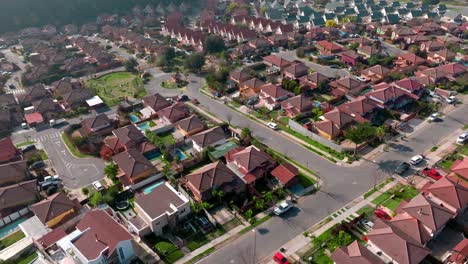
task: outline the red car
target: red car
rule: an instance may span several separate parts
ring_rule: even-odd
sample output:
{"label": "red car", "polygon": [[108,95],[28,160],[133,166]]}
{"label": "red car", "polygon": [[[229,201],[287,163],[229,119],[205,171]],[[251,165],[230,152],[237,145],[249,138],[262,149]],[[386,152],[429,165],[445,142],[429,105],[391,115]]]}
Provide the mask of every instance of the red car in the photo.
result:
{"label": "red car", "polygon": [[374,216],[375,215],[379,218],[383,219],[390,220],[392,219],[390,215],[383,210],[382,209],[378,209],[374,212]]}
{"label": "red car", "polygon": [[276,263],[281,264],[289,264],[288,260],[287,259],[282,253],[278,252],[277,251],[273,257],[273,259]]}
{"label": "red car", "polygon": [[436,169],[432,168],[424,168],[422,171],[423,174],[435,180],[438,180],[442,178],[442,176]]}

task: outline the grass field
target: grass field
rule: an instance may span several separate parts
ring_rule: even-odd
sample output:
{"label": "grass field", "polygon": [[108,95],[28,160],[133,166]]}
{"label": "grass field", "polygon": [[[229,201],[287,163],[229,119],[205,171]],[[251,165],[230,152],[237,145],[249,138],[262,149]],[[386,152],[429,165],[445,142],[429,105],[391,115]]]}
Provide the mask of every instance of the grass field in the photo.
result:
{"label": "grass field", "polygon": [[400,184],[398,184],[398,185],[384,193],[379,196],[372,201],[375,205],[380,205],[384,206],[393,211],[397,208],[402,201],[407,201],[411,199],[417,195],[419,193],[418,190],[412,187],[408,186],[404,186]]}
{"label": "grass field", "polygon": [[0,241],[0,249],[3,249],[8,247],[14,244],[24,238],[25,238],[25,234],[20,230],[16,232],[9,235],[1,240]]}
{"label": "grass field", "polygon": [[94,79],[88,80],[86,83],[86,87],[93,91],[104,101],[106,105],[111,106],[117,105],[120,102],[126,97],[141,98],[146,95],[146,91],[144,87],[143,81],[138,75],[128,72],[117,72],[113,73],[110,73]]}

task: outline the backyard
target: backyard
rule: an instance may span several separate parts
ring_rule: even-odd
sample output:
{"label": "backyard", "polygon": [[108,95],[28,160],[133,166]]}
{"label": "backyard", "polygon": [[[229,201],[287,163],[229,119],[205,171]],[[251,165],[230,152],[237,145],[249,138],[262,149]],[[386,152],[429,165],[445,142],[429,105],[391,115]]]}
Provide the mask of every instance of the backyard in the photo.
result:
{"label": "backyard", "polygon": [[107,74],[97,78],[86,81],[86,87],[93,91],[103,100],[106,105],[111,106],[117,105],[120,102],[126,97],[141,98],[146,95],[146,91],[144,87],[143,81],[138,75],[128,72],[116,72],[114,73]]}
{"label": "backyard", "polygon": [[24,238],[25,238],[25,234],[20,230],[7,236],[0,240],[0,250],[2,250],[14,244]]}
{"label": "backyard", "polygon": [[385,207],[394,212],[401,202],[410,200],[417,195],[419,191],[413,187],[400,184],[397,184],[395,187],[382,194],[376,198],[371,202],[377,205],[381,205]]}

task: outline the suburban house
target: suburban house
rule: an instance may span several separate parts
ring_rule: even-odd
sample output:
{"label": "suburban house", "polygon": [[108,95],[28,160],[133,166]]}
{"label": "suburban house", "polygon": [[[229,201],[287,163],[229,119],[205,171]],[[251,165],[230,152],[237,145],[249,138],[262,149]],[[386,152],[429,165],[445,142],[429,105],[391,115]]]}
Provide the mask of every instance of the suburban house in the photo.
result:
{"label": "suburban house", "polygon": [[74,89],[67,93],[63,94],[61,102],[64,109],[71,110],[75,109],[79,107],[86,106],[86,100],[92,97],[93,96],[89,90],[84,88],[80,88],[78,89]]}
{"label": "suburban house", "polygon": [[368,98],[364,96],[359,97],[354,99],[348,102],[344,103],[338,107],[339,109],[352,117],[355,122],[362,123],[369,122],[372,118],[372,114],[376,112],[377,106],[373,101]]}
{"label": "suburban house", "polygon": [[361,46],[357,48],[357,53],[364,56],[364,57],[368,59],[372,57],[373,55],[377,55],[380,52],[376,47],[372,46],[364,45],[366,46]]}
{"label": "suburban house", "polygon": [[330,83],[330,87],[332,87],[332,89],[331,93],[336,96],[341,97],[347,95],[345,94],[357,95],[363,90],[367,87],[367,84],[356,79],[352,78],[348,76],[337,80]]}
{"label": "suburban house", "polygon": [[424,90],[424,85],[416,80],[408,78],[407,78],[396,81],[392,84],[392,85],[409,93],[414,93],[412,94],[420,95]]}
{"label": "suburban house", "polygon": [[151,176],[157,172],[156,168],[150,162],[141,152],[136,149],[131,149],[117,154],[112,157],[112,160],[119,166],[119,171],[117,177],[122,183],[125,189],[129,189],[135,184],[149,178]]}
{"label": "suburban house", "polygon": [[425,63],[427,61],[413,53],[409,52],[406,53],[403,53],[398,55],[396,61],[395,59],[395,64],[399,67],[417,66]]}
{"label": "suburban house", "polygon": [[334,251],[330,257],[336,264],[384,264],[385,262],[375,255],[364,246],[357,241],[355,241],[347,246],[343,246],[338,248]]}
{"label": "suburban house", "polygon": [[240,97],[245,99],[254,98],[259,95],[258,94],[262,86],[266,83],[257,78],[253,78],[246,81],[242,82],[239,86]]}
{"label": "suburban house", "polygon": [[34,107],[34,111],[41,114],[44,119],[47,120],[56,119],[60,117],[61,115],[62,109],[58,104],[56,101],[49,97],[36,101],[32,102],[32,106]]}
{"label": "suburban house", "polygon": [[376,65],[369,68],[365,69],[361,72],[361,76],[365,78],[367,80],[376,83],[381,81],[385,78],[387,77],[390,72],[391,71],[387,68],[380,65]]}
{"label": "suburban house", "polygon": [[119,153],[136,147],[140,144],[147,140],[143,134],[133,123],[124,127],[122,127],[112,131],[113,135],[109,136],[104,139],[105,146],[109,148],[113,153]]}
{"label": "suburban house", "polygon": [[295,63],[283,69],[283,76],[290,79],[296,79],[300,77],[304,76],[308,74],[309,67],[308,67],[303,63]]}
{"label": "suburban house", "polygon": [[275,109],[280,106],[280,102],[290,97],[295,94],[285,90],[279,85],[269,83],[262,86],[260,92],[260,100],[267,109],[271,110]]}
{"label": "suburban house", "polygon": [[212,147],[220,145],[226,142],[227,140],[227,135],[225,131],[222,127],[218,126],[206,130],[192,136],[191,135],[192,144],[193,142],[193,147],[197,152],[201,152],[204,150],[208,147]]}
{"label": "suburban house", "polygon": [[36,85],[29,87],[25,88],[26,92],[17,97],[20,104],[29,104],[35,101],[50,97],[51,96],[50,94],[45,88],[42,84],[36,84]]}
{"label": "suburban house", "polygon": [[263,178],[275,168],[276,163],[268,154],[254,146],[247,147],[239,147],[232,150],[228,152],[225,156],[227,163],[227,167],[229,168],[240,177],[245,184],[250,185],[255,184],[256,181]]}
{"label": "suburban house", "polygon": [[206,124],[195,115],[192,115],[188,117],[178,121],[175,125],[175,127],[184,137],[188,137],[200,132],[206,129]]}
{"label": "suburban house", "polygon": [[38,189],[36,180],[30,180],[0,188],[0,222],[7,223],[17,219],[21,216],[26,215],[29,211],[28,206],[29,206],[40,200],[40,194]]}
{"label": "suburban house", "polygon": [[24,119],[21,107],[17,102],[13,94],[0,94],[0,134],[4,135],[9,134],[15,127],[20,126]]}
{"label": "suburban house", "polygon": [[67,195],[61,192],[58,192],[35,204],[31,206],[31,210],[38,218],[43,224],[50,228],[53,228],[58,225],[78,215],[80,210],[81,210],[81,206],[78,200],[70,200]]}
{"label": "suburban house", "polygon": [[251,74],[246,70],[244,69],[237,69],[239,70],[235,70],[230,73],[230,79],[236,83],[239,84],[244,82],[252,78]]}
{"label": "suburban house", "polygon": [[286,187],[290,187],[295,185],[299,183],[299,176],[298,178],[299,172],[298,168],[291,164],[287,162],[284,163],[279,165],[274,169],[271,172],[271,176],[272,176],[278,181],[280,185]]}
{"label": "suburban house", "polygon": [[292,118],[302,113],[304,113],[310,110],[314,107],[314,105],[311,100],[307,99],[305,96],[301,95],[297,95],[297,96],[292,97],[282,102],[281,103],[281,109],[285,111],[286,115]]}
{"label": "suburban house", "polygon": [[427,59],[427,60],[432,63],[437,63],[437,64],[450,62],[454,60],[456,55],[454,52],[446,48],[429,53]]}
{"label": "suburban house", "polygon": [[468,259],[468,239],[466,238],[460,242],[450,251],[448,259],[447,258],[448,263],[453,264],[465,264]]}
{"label": "suburban house", "polygon": [[175,228],[179,223],[191,213],[190,200],[181,193],[177,191],[167,182],[161,182],[150,191],[142,193],[136,195],[134,208],[138,216],[130,220],[129,227],[141,236],[153,233],[158,236],[163,234],[169,229]]}
{"label": "suburban house", "polygon": [[82,137],[87,137],[95,135],[105,136],[106,135],[111,134],[115,127],[115,121],[110,119],[106,114],[103,113],[98,115],[87,118],[80,122],[81,126],[81,127],[79,131]]}
{"label": "suburban house", "polygon": [[355,51],[353,50],[348,50],[342,53],[341,54],[341,61],[348,66],[354,67],[360,60],[362,56]]}
{"label": "suburban house", "polygon": [[468,207],[468,189],[466,185],[463,185],[453,179],[453,175],[450,177],[445,177],[434,183],[426,189],[430,193],[426,197],[430,198],[436,203],[440,205],[441,204],[446,208],[457,214],[463,218],[463,213]]}
{"label": "suburban house", "polygon": [[58,244],[66,254],[69,254],[76,261],[85,264],[108,263],[117,263],[128,264],[135,256],[132,241],[132,237],[107,211],[96,209],[86,213],[76,226],[74,231],[61,239]]}
{"label": "suburban house", "polygon": [[211,199],[213,190],[222,191],[225,193],[235,192],[237,193],[243,191],[245,186],[242,180],[221,161],[217,161],[207,165],[185,176],[182,183],[190,190],[195,200],[200,201],[205,201]]}
{"label": "suburban house", "polygon": [[23,181],[25,181],[30,178],[29,169],[28,170],[27,160],[19,160],[21,161],[17,161],[4,164],[0,164],[0,175],[2,175],[0,178],[0,187],[8,186],[9,185],[22,182]]}
{"label": "suburban house", "polygon": [[21,160],[23,157],[22,158],[22,153],[13,143],[10,137],[7,137],[0,140],[0,164]]}
{"label": "suburban house", "polygon": [[316,41],[316,45],[320,52],[324,55],[330,55],[337,54],[345,50],[343,46],[333,42],[330,42],[326,40]]}
{"label": "suburban house", "polygon": [[340,135],[343,129],[353,122],[354,118],[349,114],[337,108],[326,113],[320,117],[321,121],[315,122],[314,126],[318,133],[320,135],[325,138],[330,140],[334,139]]}
{"label": "suburban house", "polygon": [[269,67],[275,67],[279,69],[280,71],[285,69],[293,64],[291,61],[284,59],[281,57],[274,55],[270,55],[262,58],[265,64]]}
{"label": "suburban house", "polygon": [[330,79],[326,76],[320,73],[316,72],[309,74],[300,78],[299,77],[299,82],[302,87],[306,89],[310,89],[315,90],[313,89],[319,88],[320,85],[328,82],[329,80]]}
{"label": "suburban house", "polygon": [[414,100],[418,100],[419,98],[418,96],[412,93],[406,92],[405,90],[398,88],[394,86],[391,86],[383,89],[374,90],[366,94],[367,97],[376,103],[379,107],[383,108],[392,109],[398,109],[403,107]]}
{"label": "suburban house", "polygon": [[176,104],[170,106],[162,109],[157,112],[158,115],[162,121],[167,123],[172,124],[180,120],[189,116],[190,114],[184,104],[180,103],[176,103]]}
{"label": "suburban house", "polygon": [[148,107],[152,109],[154,111],[152,112],[157,112],[167,107],[171,106],[171,103],[164,98],[163,96],[158,93],[154,93],[156,94],[145,96],[142,100],[142,102],[145,107]]}

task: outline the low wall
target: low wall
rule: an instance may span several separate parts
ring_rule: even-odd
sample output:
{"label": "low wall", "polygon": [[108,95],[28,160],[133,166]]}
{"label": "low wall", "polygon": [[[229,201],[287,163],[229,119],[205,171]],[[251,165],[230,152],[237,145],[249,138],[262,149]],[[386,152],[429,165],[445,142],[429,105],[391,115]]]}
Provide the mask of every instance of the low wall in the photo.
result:
{"label": "low wall", "polygon": [[289,128],[290,128],[298,133],[299,133],[310,138],[315,141],[332,149],[339,152],[344,152],[345,150],[340,146],[331,141],[328,140],[310,131],[302,126],[302,125],[291,119],[289,119],[289,123],[288,124]]}

